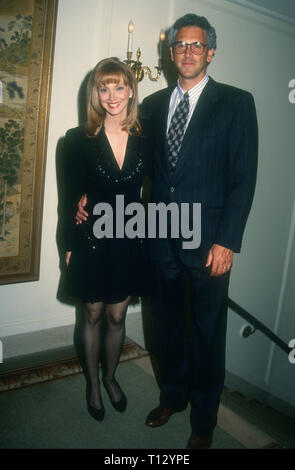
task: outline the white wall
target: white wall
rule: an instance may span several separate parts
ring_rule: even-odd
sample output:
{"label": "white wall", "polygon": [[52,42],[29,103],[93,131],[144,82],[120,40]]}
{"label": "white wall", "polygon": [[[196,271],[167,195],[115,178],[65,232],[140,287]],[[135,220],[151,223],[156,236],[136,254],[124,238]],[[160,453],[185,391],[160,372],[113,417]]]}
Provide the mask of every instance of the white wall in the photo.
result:
{"label": "white wall", "polygon": [[[294,156],[294,120],[295,106],[288,102],[288,83],[295,75],[291,55],[295,45],[294,28],[283,22],[223,0],[119,0],[59,0],[47,159],[40,278],[38,282],[1,286],[0,308],[1,312],[0,337],[73,323],[74,319],[73,308],[59,302],[56,298],[59,277],[58,256],[55,238],[57,215],[57,198],[55,164],[55,154],[57,142],[67,129],[76,125],[78,121],[77,97],[82,80],[97,61],[105,57],[114,55],[125,59],[127,44],[127,26],[130,19],[135,22],[134,46],[141,45],[143,63],[152,67],[157,64],[157,42],[160,29],[168,27],[176,18],[188,12],[193,12],[206,16],[217,29],[218,49],[209,73],[217,80],[250,90],[254,94],[258,115],[260,134],[259,168],[256,195],[246,231],[242,253],[236,256],[231,281],[230,296],[274,331],[286,342],[295,337],[293,314],[295,297],[292,281],[294,277],[294,235],[292,231],[295,165]],[[245,322],[233,312],[229,312],[227,359],[228,370],[262,389],[295,406],[295,365],[291,365],[285,355],[258,331],[246,340],[239,336],[240,328]],[[140,100],[148,94],[166,86],[164,78],[155,83],[145,78],[139,86]]]}

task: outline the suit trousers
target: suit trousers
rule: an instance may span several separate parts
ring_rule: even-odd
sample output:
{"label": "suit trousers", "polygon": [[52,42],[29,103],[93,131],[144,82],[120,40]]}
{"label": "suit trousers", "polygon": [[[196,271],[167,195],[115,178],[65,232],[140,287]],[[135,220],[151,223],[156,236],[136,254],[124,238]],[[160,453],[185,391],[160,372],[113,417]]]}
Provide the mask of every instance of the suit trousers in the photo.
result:
{"label": "suit trousers", "polygon": [[[186,408],[190,401],[191,409],[190,419],[193,432],[204,438],[215,428],[217,421],[217,414],[224,382],[225,372],[225,349],[227,318],[227,302],[230,271],[218,277],[211,277],[208,272],[184,266],[175,256],[169,261],[154,261],[154,288],[152,298],[155,327],[155,339],[160,375],[160,406],[181,410]],[[190,292],[189,299],[190,309],[189,322],[185,321],[184,302],[187,278],[190,282]]]}

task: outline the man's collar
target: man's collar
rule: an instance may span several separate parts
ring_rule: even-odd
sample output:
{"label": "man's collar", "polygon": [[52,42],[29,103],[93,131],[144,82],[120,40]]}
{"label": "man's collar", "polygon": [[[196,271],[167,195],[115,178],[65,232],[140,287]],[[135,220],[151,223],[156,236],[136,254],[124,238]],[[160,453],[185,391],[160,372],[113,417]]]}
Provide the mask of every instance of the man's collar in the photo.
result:
{"label": "man's collar", "polygon": [[[188,90],[188,92],[189,96],[194,93],[195,90],[201,88],[206,84],[209,79],[209,77],[207,73],[206,74],[201,81],[197,83],[194,87]],[[180,97],[182,100],[182,98],[185,93],[185,92],[182,88],[179,82],[179,78],[177,81],[177,89]]]}

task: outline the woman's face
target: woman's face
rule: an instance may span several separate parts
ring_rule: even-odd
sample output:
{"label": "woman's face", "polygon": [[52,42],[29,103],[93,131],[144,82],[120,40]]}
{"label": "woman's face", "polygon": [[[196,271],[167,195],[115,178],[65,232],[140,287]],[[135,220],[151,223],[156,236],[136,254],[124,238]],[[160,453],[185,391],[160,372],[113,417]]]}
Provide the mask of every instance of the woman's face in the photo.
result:
{"label": "woman's face", "polygon": [[105,110],[107,114],[111,117],[120,117],[124,120],[127,115],[127,108],[129,99],[132,95],[132,91],[130,87],[124,83],[122,78],[118,83],[110,83],[103,85],[99,86],[98,91],[99,98],[101,105]]}

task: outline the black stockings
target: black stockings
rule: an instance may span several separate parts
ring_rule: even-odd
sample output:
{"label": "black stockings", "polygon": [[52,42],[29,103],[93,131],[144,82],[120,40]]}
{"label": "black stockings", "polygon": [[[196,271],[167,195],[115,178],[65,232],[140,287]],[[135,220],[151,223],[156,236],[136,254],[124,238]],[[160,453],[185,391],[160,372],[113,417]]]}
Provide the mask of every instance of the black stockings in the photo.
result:
{"label": "black stockings", "polygon": [[[93,407],[98,409],[102,408],[99,374],[99,363],[102,359],[104,382],[114,402],[121,400],[121,392],[115,381],[115,373],[119,360],[125,335],[125,320],[126,312],[130,298],[130,296],[122,302],[115,304],[104,304],[103,302],[87,303],[83,304],[84,310],[81,328],[77,331],[80,354],[86,379],[86,391],[88,403]],[[104,323],[104,311],[106,323]]]}

